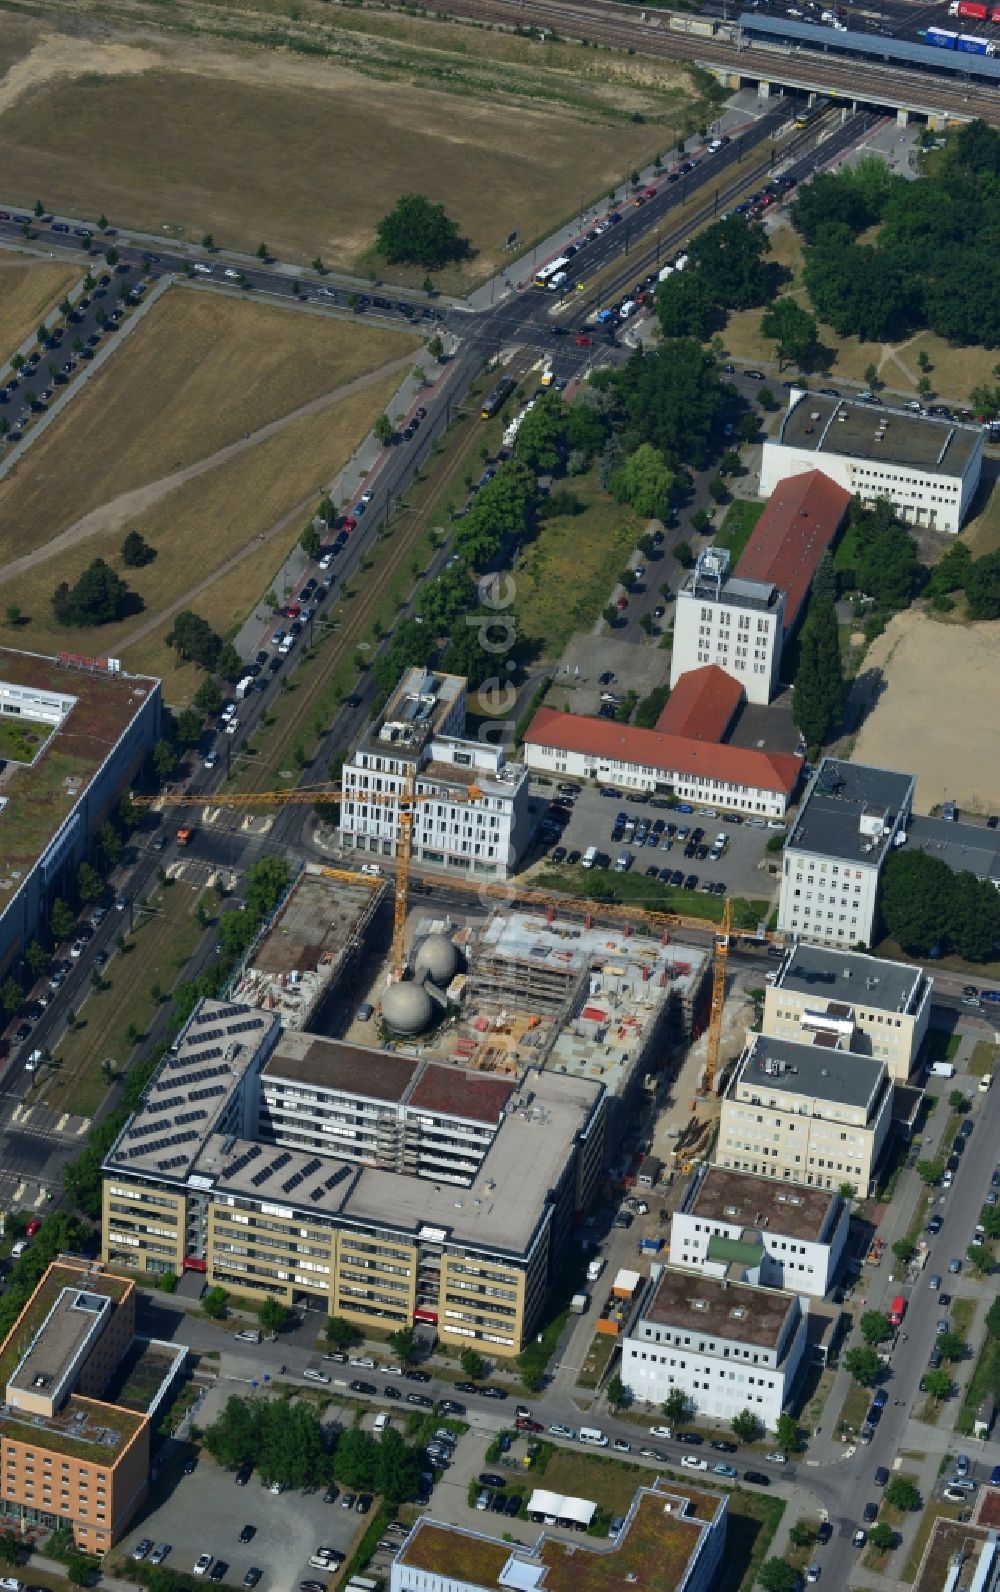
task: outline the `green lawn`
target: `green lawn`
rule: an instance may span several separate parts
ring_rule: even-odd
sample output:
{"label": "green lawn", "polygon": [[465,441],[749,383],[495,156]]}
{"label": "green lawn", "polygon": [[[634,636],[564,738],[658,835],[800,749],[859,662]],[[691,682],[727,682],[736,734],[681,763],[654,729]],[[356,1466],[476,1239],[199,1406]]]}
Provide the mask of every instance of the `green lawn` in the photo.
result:
{"label": "green lawn", "polygon": [[596,467],[589,475],[568,479],[563,485],[582,501],[585,509],[579,514],[555,517],[540,524],[536,538],[524,545],[515,573],[516,595],[513,610],[520,643],[531,657],[557,658],[568,640],[577,632],[590,630],[607,603],[619,572],[623,569],[641,531],[632,510],[617,503],[601,488]]}
{"label": "green lawn", "polygon": [[966,1435],[972,1434],[975,1414],[983,1398],[990,1393],[1000,1402],[1000,1340],[987,1335],[968,1385],[961,1409],[956,1421],[956,1430]]}
{"label": "green lawn", "polygon": [[996,1067],[997,1057],[997,1047],[988,1041],[979,1040],[975,1044],[969,1065],[969,1071],[979,1077],[992,1075]]}
{"label": "green lawn", "polygon": [[120,1072],[135,1047],[125,1035],[131,1024],[144,1033],[157,1008],[150,992],[156,983],[165,994],[172,988],[203,932],[193,913],[199,892],[180,881],[155,890],[149,900],[150,912],[137,905],[134,933],[126,938],[126,949],[115,953],[105,971],[104,988],[90,992],[79,1012],[77,1026],[56,1049],[54,1069],[42,1071],[38,1087],[39,1095],[51,1109],[92,1117],[110,1087],[102,1069],[106,1059]]}
{"label": "green lawn", "polygon": [[30,764],[52,732],[52,725],[23,718],[8,717],[0,720],[0,759]]}
{"label": "green lawn", "polygon": [[764,502],[751,502],[743,500],[736,500],[729,505],[724,519],[713,539],[716,544],[728,548],[731,553],[732,565],[735,565],[743,551],[765,507]]}
{"label": "green lawn", "polygon": [[[596,902],[633,903],[647,910],[703,918],[717,923],[721,921],[724,901],[720,897],[671,887],[637,873],[612,873],[605,870],[582,870],[579,866],[547,868],[532,881],[533,888],[570,894]],[[733,898],[733,922],[736,929],[753,929],[768,914],[767,902]]]}

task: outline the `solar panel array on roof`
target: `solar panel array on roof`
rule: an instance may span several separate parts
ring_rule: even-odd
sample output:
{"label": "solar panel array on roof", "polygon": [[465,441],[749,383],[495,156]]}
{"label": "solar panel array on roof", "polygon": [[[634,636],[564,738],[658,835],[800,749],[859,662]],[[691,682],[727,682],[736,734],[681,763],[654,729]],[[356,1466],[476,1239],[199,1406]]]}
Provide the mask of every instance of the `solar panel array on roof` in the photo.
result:
{"label": "solar panel array on roof", "polygon": [[227,1030],[222,1027],[204,1031],[198,1035],[199,1041],[203,1043],[207,1041],[225,1037]]}
{"label": "solar panel array on roof", "polygon": [[212,1098],[226,1093],[226,1086],[222,1084],[218,1084],[191,1091],[190,1098],[192,1101]]}
{"label": "solar panel array on roof", "polygon": [[[185,1095],[173,1095],[161,1100],[150,1100],[147,1105],[147,1111],[157,1113],[175,1108],[185,1103]],[[173,1081],[170,1086],[174,1087]]]}
{"label": "solar panel array on roof", "polygon": [[258,1015],[238,1023],[231,1024],[227,1031],[229,1035],[233,1035],[252,1031],[261,1028],[264,1024],[264,1018]]}
{"label": "solar panel array on roof", "polygon": [[254,1174],[251,1180],[252,1184],[257,1187],[288,1165],[292,1159],[292,1155],[287,1152],[283,1152],[271,1163]]}
{"label": "solar panel array on roof", "polygon": [[164,1160],[158,1161],[157,1165],[159,1170],[167,1170],[181,1165],[186,1164],[188,1157],[184,1155],[177,1155]]}
{"label": "solar panel array on roof", "polygon": [[192,1111],[188,1111],[179,1115],[175,1120],[178,1126],[198,1120],[203,1119],[208,1115],[204,1108],[200,1108]]}
{"label": "solar panel array on roof", "polygon": [[172,1067],[177,1068],[181,1067],[185,1068],[202,1062],[220,1058],[224,1053],[222,1047],[212,1046],[206,1049],[174,1058],[171,1063]]}
{"label": "solar panel array on roof", "polygon": [[180,1133],[175,1133],[151,1143],[145,1143],[128,1151],[129,1155],[132,1159],[139,1155],[155,1154],[161,1150],[197,1139],[199,1135],[192,1129],[187,1129]]}
{"label": "solar panel array on roof", "polygon": [[186,1073],[173,1081],[176,1087],[186,1087],[193,1083],[200,1082],[208,1078],[219,1077],[230,1074],[231,1068],[224,1063],[214,1067],[201,1068],[191,1073]]}
{"label": "solar panel array on roof", "polygon": [[226,1178],[230,1178],[250,1164],[261,1155],[262,1151],[260,1145],[252,1145],[235,1160],[223,1169],[222,1176]]}
{"label": "solar panel array on roof", "polygon": [[219,1020],[224,1020],[234,1016],[238,1016],[246,1010],[244,1006],[233,1004],[210,1012],[207,1016]]}
{"label": "solar panel array on roof", "polygon": [[130,1130],[129,1139],[135,1139],[146,1136],[153,1132],[160,1132],[160,1125],[158,1122],[140,1122]]}
{"label": "solar panel array on roof", "polygon": [[309,1162],[282,1184],[282,1192],[289,1193],[314,1173],[322,1167],[322,1161],[318,1158],[313,1158]]}

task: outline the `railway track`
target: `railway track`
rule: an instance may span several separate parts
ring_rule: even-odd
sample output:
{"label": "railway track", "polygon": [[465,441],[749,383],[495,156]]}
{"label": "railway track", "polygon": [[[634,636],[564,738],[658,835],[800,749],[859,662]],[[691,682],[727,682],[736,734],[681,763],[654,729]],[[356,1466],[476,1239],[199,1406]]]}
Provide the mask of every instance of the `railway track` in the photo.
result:
{"label": "railway track", "polygon": [[752,46],[667,31],[667,13],[655,12],[644,22],[634,7],[622,5],[613,0],[509,0],[449,0],[437,10],[438,16],[477,21],[511,29],[530,26],[612,47],[670,59],[710,65],[768,81],[801,83],[842,98],[944,113],[964,120],[976,116],[1000,126],[1000,100],[989,88],[968,84],[968,88],[920,73],[882,66],[874,62],[840,61],[817,51],[769,48],[755,42]]}
{"label": "railway track", "polygon": [[[285,699],[280,719],[275,724],[276,736],[259,758],[247,765],[245,774],[234,779],[229,789],[249,791],[270,789],[282,768],[288,766],[291,751],[300,740],[307,739],[333,672],[354,652],[367,633],[387,588],[411,560],[416,542],[428,528],[442,498],[462,483],[462,476],[473,457],[478,461],[477,447],[481,440],[477,411],[458,423],[460,429],[442,469],[435,472],[425,501],[414,511],[407,511],[409,523],[399,524],[387,544],[381,544],[380,556],[370,572],[351,571],[343,579],[357,589],[344,608],[344,620],[336,634],[329,638],[307,671],[298,670],[299,683],[293,697]],[[462,371],[456,365],[454,381],[458,402],[465,398],[479,364],[478,357]],[[412,460],[416,470],[426,462],[436,441],[444,435],[446,417],[442,414],[440,427],[425,433],[422,452]],[[315,770],[306,769],[295,784],[315,784]],[[529,355],[516,364],[519,380],[531,363]],[[289,810],[288,824],[295,821],[294,811]],[[279,838],[281,825],[276,823],[274,838]]]}

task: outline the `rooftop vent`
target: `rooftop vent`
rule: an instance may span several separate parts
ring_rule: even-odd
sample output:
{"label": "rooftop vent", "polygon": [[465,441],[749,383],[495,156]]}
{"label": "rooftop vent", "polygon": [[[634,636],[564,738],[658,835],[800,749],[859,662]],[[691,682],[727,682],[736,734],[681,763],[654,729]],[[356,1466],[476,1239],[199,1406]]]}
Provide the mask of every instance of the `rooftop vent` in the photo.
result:
{"label": "rooftop vent", "polygon": [[691,1300],[691,1307],[692,1309],[704,1312],[709,1308],[707,1300],[702,1298],[696,1298]]}
{"label": "rooftop vent", "polygon": [[749,1312],[745,1306],[734,1306],[731,1310],[730,1314],[735,1319],[741,1320],[747,1317]]}

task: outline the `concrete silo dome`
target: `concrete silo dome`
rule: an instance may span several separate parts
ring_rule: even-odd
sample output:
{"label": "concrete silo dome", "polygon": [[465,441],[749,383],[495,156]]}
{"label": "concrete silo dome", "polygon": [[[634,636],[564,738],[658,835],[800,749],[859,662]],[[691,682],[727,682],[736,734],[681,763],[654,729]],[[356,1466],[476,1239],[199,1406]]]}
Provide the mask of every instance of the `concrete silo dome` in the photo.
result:
{"label": "concrete silo dome", "polygon": [[419,947],[413,965],[414,976],[418,981],[428,978],[441,989],[446,988],[459,969],[459,953],[451,940],[441,933],[435,933],[428,936]]}
{"label": "concrete silo dome", "polygon": [[410,982],[401,982],[391,986],[385,991],[382,1001],[382,1015],[387,1025],[396,1032],[403,1034],[415,1034],[427,1027],[431,1019],[433,1007],[431,998],[421,984]]}

